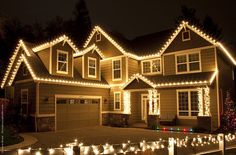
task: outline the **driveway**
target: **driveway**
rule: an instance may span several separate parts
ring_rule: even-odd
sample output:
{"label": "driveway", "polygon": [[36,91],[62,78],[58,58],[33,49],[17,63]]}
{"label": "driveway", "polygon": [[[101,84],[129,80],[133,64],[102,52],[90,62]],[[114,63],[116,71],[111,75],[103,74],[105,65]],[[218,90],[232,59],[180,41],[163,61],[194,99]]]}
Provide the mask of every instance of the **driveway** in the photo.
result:
{"label": "driveway", "polygon": [[68,130],[52,132],[31,133],[27,133],[27,135],[30,135],[38,139],[37,143],[32,145],[31,147],[34,148],[42,148],[59,147],[61,143],[62,144],[70,143],[74,141],[75,138],[79,141],[77,142],[82,142],[86,145],[92,145],[109,143],[112,144],[118,144],[123,142],[127,142],[129,140],[132,142],[139,142],[143,140],[152,141],[158,140],[160,138],[164,139],[168,139],[169,137],[173,137],[184,138],[185,136],[189,136],[190,138],[194,136],[195,137],[198,135],[194,133],[168,132],[166,131],[157,131],[144,129],[132,128],[121,128],[102,126],[97,126],[95,127],[87,127],[81,128],[74,130]]}

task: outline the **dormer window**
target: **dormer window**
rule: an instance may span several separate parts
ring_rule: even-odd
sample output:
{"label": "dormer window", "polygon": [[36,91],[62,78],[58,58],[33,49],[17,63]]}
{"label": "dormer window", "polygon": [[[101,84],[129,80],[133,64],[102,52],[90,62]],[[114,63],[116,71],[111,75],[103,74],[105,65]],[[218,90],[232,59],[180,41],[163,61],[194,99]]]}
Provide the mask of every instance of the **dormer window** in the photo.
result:
{"label": "dormer window", "polygon": [[156,59],[142,61],[142,73],[145,74],[152,74],[161,73],[161,62],[160,58]]}
{"label": "dormer window", "polygon": [[27,76],[28,75],[28,71],[26,65],[23,65],[22,72],[23,76]]}
{"label": "dormer window", "polygon": [[96,58],[88,57],[88,77],[96,78],[96,73],[97,63],[97,59]]}
{"label": "dormer window", "polygon": [[190,40],[190,31],[188,30],[186,30],[182,32],[182,41],[186,41]]}
{"label": "dormer window", "polygon": [[57,73],[67,74],[68,72],[68,52],[63,51],[59,50],[57,52]]}
{"label": "dormer window", "polygon": [[98,32],[96,34],[96,42],[97,42],[101,41],[101,34],[102,33]]}

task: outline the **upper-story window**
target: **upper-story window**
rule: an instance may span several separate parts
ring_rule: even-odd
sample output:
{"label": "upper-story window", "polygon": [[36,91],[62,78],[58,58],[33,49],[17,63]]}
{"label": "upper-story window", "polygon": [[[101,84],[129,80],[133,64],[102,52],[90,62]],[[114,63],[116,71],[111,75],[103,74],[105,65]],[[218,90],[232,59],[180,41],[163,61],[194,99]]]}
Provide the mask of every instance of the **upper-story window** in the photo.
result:
{"label": "upper-story window", "polygon": [[187,41],[191,39],[190,36],[190,31],[188,30],[186,30],[182,32],[182,41]]}
{"label": "upper-story window", "polygon": [[114,110],[121,110],[121,92],[114,92]]}
{"label": "upper-story window", "polygon": [[96,73],[97,63],[97,59],[96,58],[88,57],[88,77],[91,77],[96,78]]}
{"label": "upper-story window", "polygon": [[22,70],[22,72],[23,76],[27,76],[28,75],[28,71],[26,65],[23,65]]}
{"label": "upper-story window", "polygon": [[122,78],[122,70],[121,59],[115,59],[117,60],[112,60],[112,80],[114,81],[123,79]]}
{"label": "upper-story window", "polygon": [[200,57],[200,53],[198,52],[195,53],[183,54],[176,55],[176,73],[182,73],[195,72],[199,72],[201,70]]}
{"label": "upper-story window", "polygon": [[102,33],[98,32],[96,34],[96,42],[97,42],[101,41],[101,34]]}
{"label": "upper-story window", "polygon": [[161,61],[159,58],[157,59],[142,61],[142,73],[145,74],[151,74],[160,73],[161,71]]}
{"label": "upper-story window", "polygon": [[28,114],[28,89],[21,89],[21,114],[25,115]]}
{"label": "upper-story window", "polygon": [[61,73],[66,74],[68,73],[68,52],[58,50],[57,53],[57,73]]}

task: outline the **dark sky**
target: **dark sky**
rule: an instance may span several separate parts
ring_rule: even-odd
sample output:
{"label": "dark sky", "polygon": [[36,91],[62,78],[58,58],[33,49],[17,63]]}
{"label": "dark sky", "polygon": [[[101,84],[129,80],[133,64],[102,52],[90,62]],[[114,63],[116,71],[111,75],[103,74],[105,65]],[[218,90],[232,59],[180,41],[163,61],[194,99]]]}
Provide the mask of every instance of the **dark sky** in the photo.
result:
{"label": "dark sky", "polygon": [[[224,37],[230,42],[236,43],[236,0],[162,0],[86,0],[87,6],[88,7],[93,24],[102,26],[110,30],[114,30],[120,32],[129,38],[166,29],[174,26],[174,21],[179,14],[180,16],[180,11],[181,5],[185,5],[191,8],[195,8],[197,11],[197,16],[202,18],[206,15],[211,16],[216,23],[222,28]],[[74,5],[78,0],[1,0],[0,11],[4,15],[12,17],[18,17],[23,23],[31,23],[35,21],[45,22],[53,18],[58,15],[68,19],[73,17],[73,13]]]}

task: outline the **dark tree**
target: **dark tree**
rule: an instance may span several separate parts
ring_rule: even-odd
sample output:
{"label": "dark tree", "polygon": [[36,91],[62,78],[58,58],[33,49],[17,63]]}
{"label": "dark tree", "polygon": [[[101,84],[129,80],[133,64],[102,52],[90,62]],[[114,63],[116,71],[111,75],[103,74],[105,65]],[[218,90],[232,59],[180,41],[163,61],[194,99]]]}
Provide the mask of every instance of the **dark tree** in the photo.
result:
{"label": "dark tree", "polygon": [[198,27],[208,34],[214,38],[218,40],[222,39],[222,29],[215,23],[211,17],[207,15],[202,22],[196,15],[196,10],[193,8],[189,8],[186,6],[182,6],[181,9],[181,14],[176,20],[176,24],[178,24],[182,21],[184,20],[189,22],[189,23]]}
{"label": "dark tree", "polygon": [[45,31],[46,33],[46,37],[49,38],[53,38],[60,35],[65,33],[65,27],[64,29],[65,22],[63,18],[58,16],[56,18],[51,21],[49,21],[46,25]]}

